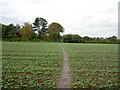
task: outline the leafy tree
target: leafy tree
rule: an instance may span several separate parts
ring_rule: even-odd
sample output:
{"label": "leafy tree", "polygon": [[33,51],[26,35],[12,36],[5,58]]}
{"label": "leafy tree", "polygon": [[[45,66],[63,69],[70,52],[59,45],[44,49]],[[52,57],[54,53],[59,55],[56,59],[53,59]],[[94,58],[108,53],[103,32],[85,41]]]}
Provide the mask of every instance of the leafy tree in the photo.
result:
{"label": "leafy tree", "polygon": [[100,39],[101,38],[97,37],[97,41],[100,41]]}
{"label": "leafy tree", "polygon": [[63,32],[64,32],[64,28],[58,23],[54,23],[50,24],[48,28],[49,38],[51,41],[60,41],[61,38],[60,33]]}
{"label": "leafy tree", "polygon": [[76,35],[69,34],[67,34],[63,36],[63,42],[74,43],[79,43],[83,40],[82,39],[79,35],[75,34]]}
{"label": "leafy tree", "polygon": [[18,23],[16,26],[16,36],[14,37],[20,38],[19,29],[20,31],[21,27]]}
{"label": "leafy tree", "polygon": [[91,39],[87,36],[83,37],[83,42],[89,41]]}
{"label": "leafy tree", "polygon": [[92,38],[93,41],[97,41],[97,38],[95,37]]}
{"label": "leafy tree", "polygon": [[2,32],[2,38],[3,38],[7,37],[7,33],[6,35],[8,26],[3,24],[0,24],[0,28]]}
{"label": "leafy tree", "polygon": [[15,36],[16,31],[16,27],[12,24],[9,24],[6,31],[6,36],[7,38],[11,38]]}
{"label": "leafy tree", "polygon": [[16,27],[16,32],[18,32],[21,28],[19,24],[18,24],[14,27]]}
{"label": "leafy tree", "polygon": [[34,31],[37,31],[38,33],[38,37],[40,40],[43,39],[43,38],[46,33],[45,33],[47,30],[47,26],[48,22],[43,18],[39,17],[41,18],[37,17],[34,22],[33,25],[35,26],[33,27]]}
{"label": "leafy tree", "polygon": [[74,35],[73,36],[73,41],[74,43],[78,43],[82,41],[80,36],[76,34]]}
{"label": "leafy tree", "polygon": [[15,38],[18,33],[19,28],[20,30],[20,25],[18,23],[16,26],[13,24],[5,25],[1,24],[2,26],[2,38]]}
{"label": "leafy tree", "polygon": [[28,23],[24,23],[24,25],[19,31],[19,32],[21,36],[22,41],[23,40],[27,40],[31,39],[33,34],[33,30],[32,25],[31,25]]}
{"label": "leafy tree", "polygon": [[117,37],[115,36],[111,36],[113,37],[109,37],[108,40],[112,43],[117,43]]}
{"label": "leafy tree", "polygon": [[71,42],[73,37],[72,34],[65,34],[67,35],[63,35],[63,42],[66,42],[70,43]]}
{"label": "leafy tree", "polygon": [[33,40],[37,40],[37,33],[35,33],[33,32],[31,40],[32,39]]}
{"label": "leafy tree", "polygon": [[100,37],[99,40],[99,42],[104,43],[105,41],[104,37]]}

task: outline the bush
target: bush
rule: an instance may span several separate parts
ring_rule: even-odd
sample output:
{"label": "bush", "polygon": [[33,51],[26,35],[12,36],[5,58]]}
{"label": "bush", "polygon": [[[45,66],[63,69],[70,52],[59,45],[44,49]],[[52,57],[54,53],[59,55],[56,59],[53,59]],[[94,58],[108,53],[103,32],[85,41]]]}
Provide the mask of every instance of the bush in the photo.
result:
{"label": "bush", "polygon": [[67,34],[63,36],[63,42],[72,43],[80,43],[81,41],[81,37],[80,36],[76,34],[74,35],[71,34]]}
{"label": "bush", "polygon": [[6,41],[13,41],[18,42],[16,41],[21,41],[21,38],[4,38],[1,40]]}

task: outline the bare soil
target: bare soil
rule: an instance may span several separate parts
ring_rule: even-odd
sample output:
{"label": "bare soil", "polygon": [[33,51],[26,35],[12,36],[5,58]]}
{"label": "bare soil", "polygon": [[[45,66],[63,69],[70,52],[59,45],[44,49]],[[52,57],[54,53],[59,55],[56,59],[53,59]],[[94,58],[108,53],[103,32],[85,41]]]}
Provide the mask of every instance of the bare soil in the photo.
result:
{"label": "bare soil", "polygon": [[69,66],[67,53],[65,51],[64,47],[61,46],[63,53],[63,58],[64,56],[63,63],[63,70],[62,70],[60,78],[58,82],[58,88],[70,88],[71,80],[70,71],[70,67]]}

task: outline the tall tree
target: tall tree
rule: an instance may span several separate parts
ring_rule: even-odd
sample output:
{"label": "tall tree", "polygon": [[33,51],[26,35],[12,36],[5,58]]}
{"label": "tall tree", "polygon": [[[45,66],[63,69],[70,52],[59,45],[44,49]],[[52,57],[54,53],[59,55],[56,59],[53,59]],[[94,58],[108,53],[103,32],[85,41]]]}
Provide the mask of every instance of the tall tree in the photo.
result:
{"label": "tall tree", "polygon": [[19,24],[18,25],[17,23],[16,28],[17,33],[20,29],[21,28]]}
{"label": "tall tree", "polygon": [[8,38],[10,38],[14,37],[16,32],[16,28],[13,24],[9,24],[7,28],[7,32],[6,33]]}
{"label": "tall tree", "polygon": [[38,37],[40,40],[43,39],[44,36],[46,31],[47,31],[47,26],[48,22],[43,18],[39,17],[41,18],[37,17],[34,22],[33,25],[35,26],[33,27],[34,31],[37,31],[38,33]]}
{"label": "tall tree", "polygon": [[19,29],[20,31],[21,27],[18,23],[16,26],[16,37],[19,37],[20,39]]}
{"label": "tall tree", "polygon": [[40,21],[38,17],[37,17],[34,22],[33,25],[34,25],[33,30],[36,31],[40,31]]}
{"label": "tall tree", "polygon": [[0,24],[0,28],[2,33],[0,34],[2,34],[2,38],[4,38],[8,36],[6,35],[8,26],[3,24]]}
{"label": "tall tree", "polygon": [[33,30],[32,25],[28,23],[24,23],[24,25],[19,31],[19,32],[21,36],[22,40],[27,40],[31,39],[33,34]]}
{"label": "tall tree", "polygon": [[82,39],[79,35],[75,34],[74,35],[70,34],[67,34],[63,36],[63,42],[74,43],[78,43],[82,42]]}
{"label": "tall tree", "polygon": [[83,42],[89,41],[89,36],[84,36],[83,38]]}
{"label": "tall tree", "polygon": [[113,37],[109,37],[108,40],[112,43],[117,43],[117,37],[115,36],[111,36]]}
{"label": "tall tree", "polygon": [[49,25],[48,30],[49,35],[49,39],[53,41],[59,41],[60,39],[60,32],[64,32],[64,28],[58,23],[53,23]]}
{"label": "tall tree", "polygon": [[17,35],[20,28],[20,25],[18,23],[16,26],[13,24],[5,25],[1,24],[2,26],[2,38],[13,38],[17,36],[15,35]]}

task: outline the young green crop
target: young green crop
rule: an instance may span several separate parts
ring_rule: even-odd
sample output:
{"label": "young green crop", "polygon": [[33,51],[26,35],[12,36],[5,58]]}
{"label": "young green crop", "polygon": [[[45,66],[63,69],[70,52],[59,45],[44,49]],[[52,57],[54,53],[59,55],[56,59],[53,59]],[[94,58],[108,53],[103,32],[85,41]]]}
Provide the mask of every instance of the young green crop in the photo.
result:
{"label": "young green crop", "polygon": [[67,44],[68,43],[64,44],[63,45],[68,55],[71,70],[73,79],[73,82],[71,86],[73,88],[116,88],[120,87],[119,77],[120,79],[119,73],[120,73],[118,65],[118,45],[116,44],[75,44],[71,43]]}
{"label": "young green crop", "polygon": [[[3,75],[3,80],[2,80],[4,89],[5,88],[23,88],[27,87],[32,88],[32,87],[37,88],[55,88],[57,85],[57,81],[58,81],[63,64],[63,56],[61,48],[59,45],[60,43],[53,43],[25,42],[3,42],[3,50],[2,54],[3,62],[2,61],[3,66],[2,77]],[[71,73],[73,81],[71,84],[72,89],[73,88],[109,88],[113,87],[118,88],[120,85],[119,78],[120,78],[119,74],[118,59],[118,45],[116,44],[83,44],[61,43],[61,44],[65,49],[68,55],[69,64],[70,64]]]}
{"label": "young green crop", "polygon": [[2,73],[3,78],[2,83],[4,88],[26,88],[24,87],[31,88],[54,88],[57,86],[57,82],[59,78],[62,66],[63,57],[62,56],[62,51],[58,44],[50,43],[44,43],[20,42],[3,42],[3,52],[2,56],[3,60],[2,60],[3,65],[3,69]]}

